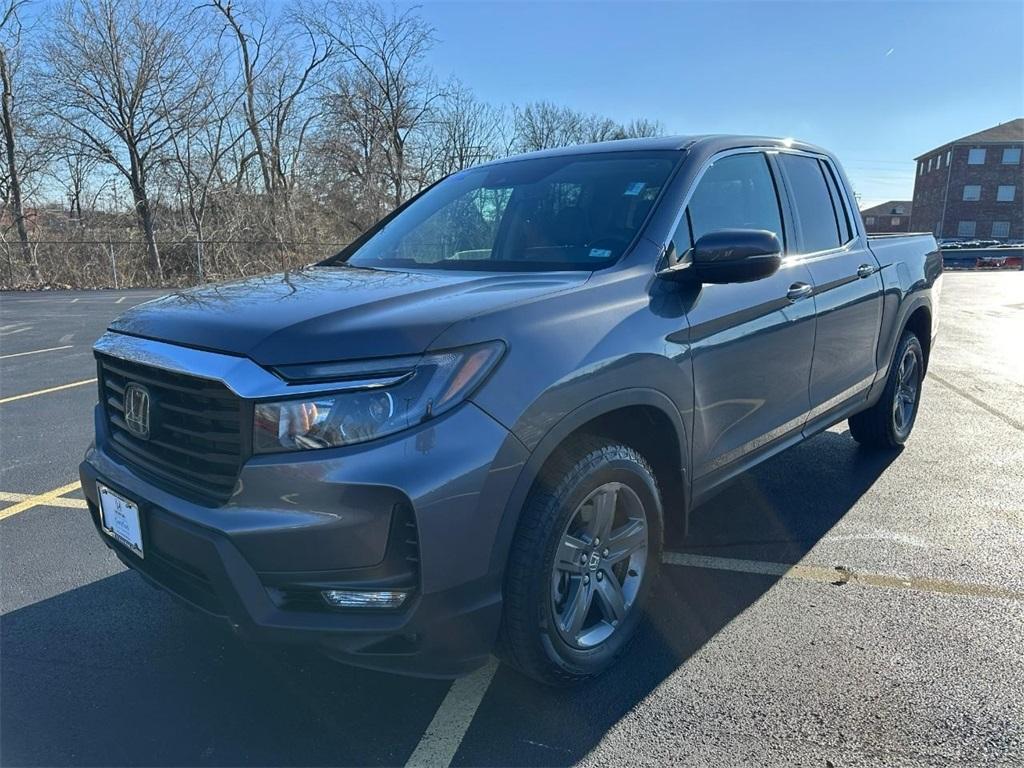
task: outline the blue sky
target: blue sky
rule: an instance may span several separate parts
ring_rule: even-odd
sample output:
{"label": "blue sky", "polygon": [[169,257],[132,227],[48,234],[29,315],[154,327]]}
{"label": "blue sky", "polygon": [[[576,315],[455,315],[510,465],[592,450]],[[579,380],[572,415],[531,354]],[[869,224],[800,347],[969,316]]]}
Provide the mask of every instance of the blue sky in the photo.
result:
{"label": "blue sky", "polygon": [[670,133],[734,132],[796,137],[823,145],[838,153],[864,205],[891,199],[910,199],[913,185],[914,157],[951,139],[1024,115],[1024,3],[1018,2],[684,2],[425,2],[420,11],[436,28],[439,41],[430,58],[440,77],[456,75],[486,100],[502,103],[547,99],[624,120],[640,115],[660,120]]}

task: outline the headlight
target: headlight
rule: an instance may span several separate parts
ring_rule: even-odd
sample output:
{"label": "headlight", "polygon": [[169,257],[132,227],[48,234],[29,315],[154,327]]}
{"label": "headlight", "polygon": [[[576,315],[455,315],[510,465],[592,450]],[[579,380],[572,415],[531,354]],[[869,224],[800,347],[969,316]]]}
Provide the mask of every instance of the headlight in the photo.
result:
{"label": "headlight", "polygon": [[332,376],[339,381],[338,389],[345,389],[347,379],[350,391],[309,395],[299,398],[256,403],[254,413],[254,453],[267,453],[343,446],[375,439],[415,425],[444,412],[465,399],[495,366],[505,349],[500,341],[426,355],[415,360],[331,365],[291,366],[277,370],[291,380],[322,381]]}

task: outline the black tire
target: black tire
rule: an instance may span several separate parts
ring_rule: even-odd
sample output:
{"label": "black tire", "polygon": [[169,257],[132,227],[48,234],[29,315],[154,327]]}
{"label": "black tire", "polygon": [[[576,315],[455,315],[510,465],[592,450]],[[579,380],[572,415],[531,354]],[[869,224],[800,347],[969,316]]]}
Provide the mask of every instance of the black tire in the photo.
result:
{"label": "black tire", "polygon": [[[523,508],[509,556],[505,579],[504,610],[499,651],[504,660],[525,674],[547,685],[576,683],[599,675],[623,654],[635,635],[660,566],[663,530],[661,497],[655,477],[647,462],[635,449],[604,439],[586,437],[574,440],[552,459],[533,488]],[[591,547],[596,542],[581,529],[571,530],[570,525],[589,525],[600,516],[596,509],[609,494],[612,519],[625,522],[618,528],[609,523],[609,542],[637,541],[638,501],[646,524],[645,550],[637,547],[628,558],[613,564],[617,554],[601,548],[572,550],[582,558],[577,576],[561,570],[561,564],[567,562],[565,542],[573,540]],[[574,601],[590,606],[577,613],[589,618],[595,629],[586,631],[587,621],[578,622],[588,639],[610,634],[590,647],[567,638],[566,624],[570,624],[571,607],[559,606],[559,597],[572,591]],[[612,622],[604,589],[626,594],[633,589],[632,597],[618,606],[620,619]],[[590,586],[589,599],[582,600],[584,578]]]}
{"label": "black tire", "polygon": [[[901,447],[909,437],[915,423],[921,396],[924,370],[924,355],[919,339],[912,331],[905,331],[898,344],[882,395],[873,406],[851,417],[848,421],[851,436],[864,447],[877,449],[890,450]],[[912,376],[902,379],[900,375],[907,374],[911,359],[913,363]],[[897,396],[901,398],[900,404],[896,400]]]}

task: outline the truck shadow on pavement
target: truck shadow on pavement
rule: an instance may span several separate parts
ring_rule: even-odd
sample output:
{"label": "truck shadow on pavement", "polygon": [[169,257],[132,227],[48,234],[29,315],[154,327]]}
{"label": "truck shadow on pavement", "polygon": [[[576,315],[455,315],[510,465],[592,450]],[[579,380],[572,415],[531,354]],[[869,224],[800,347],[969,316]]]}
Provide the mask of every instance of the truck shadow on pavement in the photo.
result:
{"label": "truck shadow on pavement", "polygon": [[[448,682],[413,679],[343,667],[310,652],[267,649],[245,645],[219,625],[183,609],[130,573],[123,572],[9,613],[0,620],[0,763],[7,765],[402,765],[413,751],[448,689]],[[543,689],[505,666],[499,669],[453,762],[460,765],[565,765],[582,760],[622,718],[777,581],[777,577],[666,565],[641,634],[618,666],[597,681],[569,690]],[[762,465],[693,513],[688,537],[670,536],[666,549],[725,557],[796,563],[844,516],[897,456],[859,452],[849,435],[827,432]],[[666,722],[685,723],[685,713],[669,713]]]}

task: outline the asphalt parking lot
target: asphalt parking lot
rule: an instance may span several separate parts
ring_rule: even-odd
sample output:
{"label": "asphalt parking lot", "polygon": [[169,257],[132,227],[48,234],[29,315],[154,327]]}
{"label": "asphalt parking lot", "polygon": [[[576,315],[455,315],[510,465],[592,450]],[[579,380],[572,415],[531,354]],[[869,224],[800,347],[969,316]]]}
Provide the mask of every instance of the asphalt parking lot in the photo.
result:
{"label": "asphalt parking lot", "polygon": [[156,294],[138,291],[0,294],[0,765],[541,765],[582,764],[862,765],[1024,763],[1024,344],[1024,272],[946,274],[939,335],[914,436],[902,453],[883,456],[861,453],[841,425],[772,460],[693,513],[689,536],[673,539],[651,613],[628,659],[601,680],[567,692],[543,689],[497,664],[457,682],[412,679],[348,668],[307,653],[245,645],[225,628],[187,610],[124,569],[96,536],[75,483],[80,456],[91,438],[95,372],[89,346],[115,314]]}

